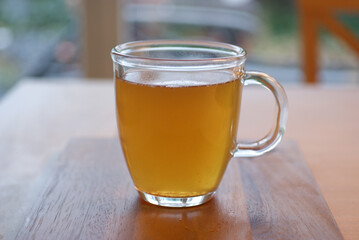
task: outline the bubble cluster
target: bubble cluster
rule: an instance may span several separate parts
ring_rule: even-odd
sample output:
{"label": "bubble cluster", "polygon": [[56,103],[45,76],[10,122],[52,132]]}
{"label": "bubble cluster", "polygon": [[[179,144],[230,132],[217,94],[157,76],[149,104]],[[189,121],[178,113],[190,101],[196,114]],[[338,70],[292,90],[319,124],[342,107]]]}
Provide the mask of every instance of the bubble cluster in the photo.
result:
{"label": "bubble cluster", "polygon": [[230,72],[217,72],[219,71],[213,72],[208,71],[206,72],[195,72],[197,73],[189,72],[179,72],[141,71],[130,71],[123,75],[124,80],[138,84],[153,86],[158,86],[171,88],[182,87],[187,87],[202,86],[218,84],[225,83],[234,80],[234,75]]}

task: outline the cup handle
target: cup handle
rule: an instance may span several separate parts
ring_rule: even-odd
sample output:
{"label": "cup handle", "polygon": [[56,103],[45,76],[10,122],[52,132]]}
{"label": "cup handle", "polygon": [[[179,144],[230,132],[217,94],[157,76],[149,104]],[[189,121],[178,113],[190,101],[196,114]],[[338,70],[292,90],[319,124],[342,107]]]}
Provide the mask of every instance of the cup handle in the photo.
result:
{"label": "cup handle", "polygon": [[233,157],[252,157],[259,156],[271,150],[277,146],[281,140],[283,135],[285,131],[288,112],[288,108],[287,103],[288,102],[286,94],[282,86],[272,77],[266,74],[261,72],[251,71],[246,71],[246,75],[244,81],[244,86],[251,85],[260,85],[272,92],[275,98],[277,106],[277,110],[276,123],[274,128],[272,128],[266,136],[259,140],[254,142],[243,142],[238,143],[233,153]]}

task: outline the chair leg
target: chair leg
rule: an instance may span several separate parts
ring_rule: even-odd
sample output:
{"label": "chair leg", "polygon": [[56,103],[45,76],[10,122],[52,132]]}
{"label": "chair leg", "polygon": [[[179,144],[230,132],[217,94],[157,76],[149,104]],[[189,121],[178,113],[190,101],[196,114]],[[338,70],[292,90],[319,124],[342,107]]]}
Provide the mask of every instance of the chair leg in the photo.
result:
{"label": "chair leg", "polygon": [[312,16],[304,13],[301,17],[302,51],[302,61],[305,78],[305,82],[312,84],[318,81],[317,77],[318,65],[318,40],[317,23],[316,19]]}

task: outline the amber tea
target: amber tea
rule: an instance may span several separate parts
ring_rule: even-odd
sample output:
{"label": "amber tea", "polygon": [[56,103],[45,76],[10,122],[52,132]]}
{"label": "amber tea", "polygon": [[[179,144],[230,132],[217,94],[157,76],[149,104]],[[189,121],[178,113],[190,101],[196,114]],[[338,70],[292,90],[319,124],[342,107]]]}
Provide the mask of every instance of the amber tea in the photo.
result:
{"label": "amber tea", "polygon": [[152,74],[147,72],[137,72],[124,75],[125,79],[117,78],[115,82],[118,126],[120,130],[121,143],[130,173],[137,189],[153,195],[173,197],[187,197],[201,195],[215,191],[226,168],[227,163],[231,157],[231,151],[235,147],[236,131],[238,122],[242,85],[238,79],[232,80],[229,73],[204,74],[202,81],[191,81],[187,80],[179,81],[168,79],[164,73],[157,75],[155,80],[146,81],[146,76]]}

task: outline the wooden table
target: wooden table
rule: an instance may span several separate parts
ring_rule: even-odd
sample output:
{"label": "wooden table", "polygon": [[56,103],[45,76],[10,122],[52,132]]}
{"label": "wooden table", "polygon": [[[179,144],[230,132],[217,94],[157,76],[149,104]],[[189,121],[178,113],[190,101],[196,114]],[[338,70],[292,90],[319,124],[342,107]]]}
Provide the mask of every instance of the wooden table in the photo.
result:
{"label": "wooden table", "polygon": [[[34,81],[23,81],[0,101],[0,239],[13,239],[19,229],[25,222],[32,204],[38,195],[45,180],[44,169],[51,168],[51,158],[56,157],[56,153],[63,149],[69,140],[75,137],[117,137],[114,106],[114,98],[112,82],[108,81]],[[289,117],[285,138],[297,141],[342,232],[345,239],[359,239],[359,155],[359,123],[359,87],[286,87],[289,100]],[[274,102],[269,94],[257,89],[250,88],[245,90],[240,128],[240,138],[260,137],[271,126]]]}

